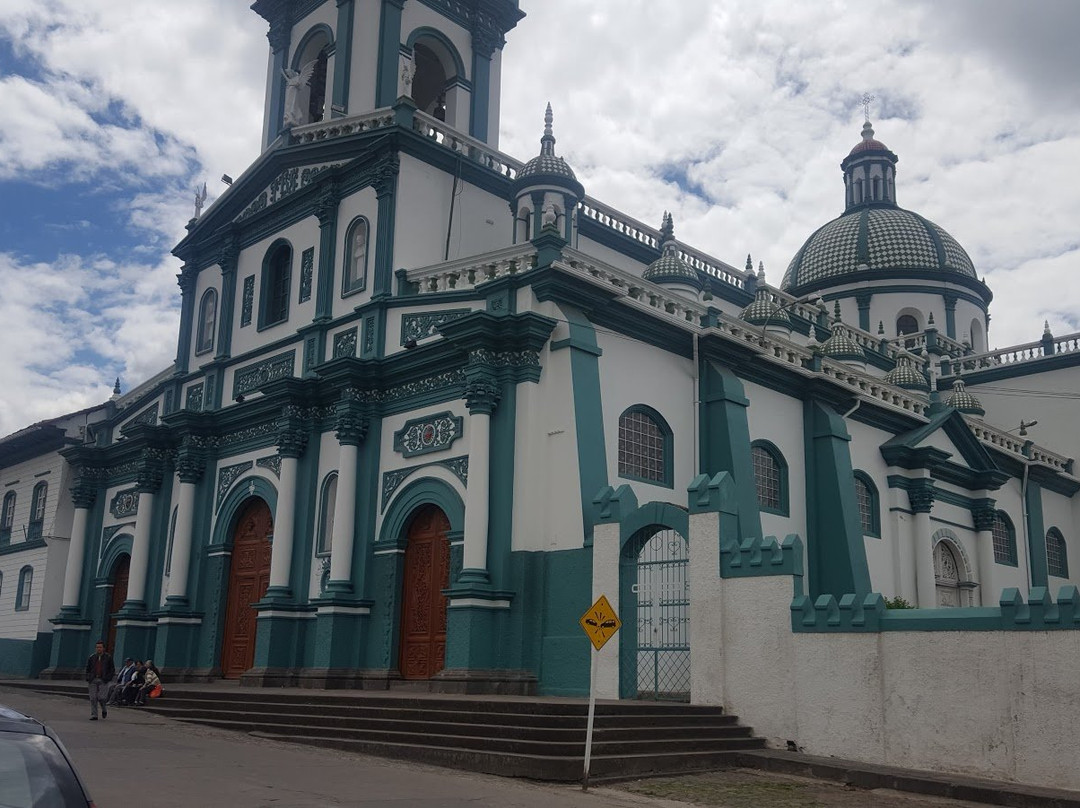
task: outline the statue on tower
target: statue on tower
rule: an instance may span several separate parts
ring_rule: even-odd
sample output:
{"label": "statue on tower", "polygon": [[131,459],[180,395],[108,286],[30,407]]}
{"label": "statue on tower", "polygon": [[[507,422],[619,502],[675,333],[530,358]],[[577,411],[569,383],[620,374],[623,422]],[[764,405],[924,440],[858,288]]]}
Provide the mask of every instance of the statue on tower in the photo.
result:
{"label": "statue on tower", "polygon": [[285,109],[283,121],[286,126],[296,126],[305,123],[303,103],[300,98],[300,90],[307,86],[313,74],[317,60],[312,60],[301,67],[299,71],[286,68],[281,71],[285,81],[285,94],[284,103]]}

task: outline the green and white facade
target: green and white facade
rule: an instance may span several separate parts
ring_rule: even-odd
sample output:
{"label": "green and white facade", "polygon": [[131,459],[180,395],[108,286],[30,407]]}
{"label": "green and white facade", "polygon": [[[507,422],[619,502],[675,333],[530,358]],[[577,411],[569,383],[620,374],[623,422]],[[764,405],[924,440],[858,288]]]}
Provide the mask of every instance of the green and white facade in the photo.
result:
{"label": "green and white facade", "polygon": [[[903,630],[1023,632],[1024,623],[1002,615],[1002,591],[1041,602],[1079,579],[1075,412],[1046,398],[1037,412],[1016,411],[1014,398],[979,395],[980,385],[1076,389],[1080,336],[1043,339],[1008,351],[986,351],[991,295],[964,250],[943,228],[897,205],[896,157],[867,127],[844,163],[844,214],[809,236],[776,289],[748,261],[742,270],[677,241],[668,214],[658,231],[592,198],[556,150],[550,107],[538,155],[524,164],[497,151],[500,61],[505,34],[523,17],[513,0],[258,0],[253,7],[270,25],[264,152],[211,207],[192,222],[178,247],[182,316],[175,367],[105,412],[99,428],[56,454],[70,474],[70,525],[65,582],[31,630],[11,622],[13,541],[1,550],[0,637],[35,643],[24,673],[70,676],[114,618],[117,654],[154,658],[172,680],[221,676],[240,517],[259,499],[273,516],[268,585],[255,604],[254,661],[241,683],[390,688],[403,678],[403,620],[415,602],[408,550],[417,513],[441,512],[450,562],[428,616],[445,622],[445,642],[426,686],[441,690],[586,695],[591,648],[576,621],[598,594],[608,594],[627,626],[601,663],[603,695],[628,698],[644,692],[638,666],[648,620],[666,620],[686,658],[685,691],[697,701],[731,703],[723,672],[725,626],[694,597],[723,601],[705,578],[791,577],[781,610],[803,609],[790,632],[874,631],[890,621],[845,613],[875,593],[916,606]],[[658,565],[689,559],[659,613],[647,612],[641,559],[666,544]],[[111,612],[111,571],[122,557],[130,567],[126,603]],[[314,63],[317,79],[297,90],[281,74]],[[685,543],[704,529],[719,548],[706,558]],[[28,474],[0,456],[1,480],[22,479]],[[303,109],[303,122],[285,128],[286,110]],[[1040,421],[1028,437],[1021,418]]]}

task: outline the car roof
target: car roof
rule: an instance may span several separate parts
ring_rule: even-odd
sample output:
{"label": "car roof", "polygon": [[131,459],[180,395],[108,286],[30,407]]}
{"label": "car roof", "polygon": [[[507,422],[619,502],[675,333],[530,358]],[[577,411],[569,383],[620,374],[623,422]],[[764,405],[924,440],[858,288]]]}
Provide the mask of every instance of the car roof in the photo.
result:
{"label": "car roof", "polygon": [[13,732],[25,734],[46,734],[44,725],[37,720],[0,703],[0,732]]}

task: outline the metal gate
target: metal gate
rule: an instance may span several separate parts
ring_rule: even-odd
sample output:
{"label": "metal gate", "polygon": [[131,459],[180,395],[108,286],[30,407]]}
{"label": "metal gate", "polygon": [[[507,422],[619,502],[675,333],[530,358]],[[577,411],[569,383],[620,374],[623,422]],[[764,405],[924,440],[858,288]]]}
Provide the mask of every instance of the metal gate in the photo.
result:
{"label": "metal gate", "polygon": [[654,534],[642,546],[636,561],[636,581],[632,587],[637,599],[637,698],[644,699],[690,701],[690,671],[688,549],[686,540],[675,530],[665,529]]}

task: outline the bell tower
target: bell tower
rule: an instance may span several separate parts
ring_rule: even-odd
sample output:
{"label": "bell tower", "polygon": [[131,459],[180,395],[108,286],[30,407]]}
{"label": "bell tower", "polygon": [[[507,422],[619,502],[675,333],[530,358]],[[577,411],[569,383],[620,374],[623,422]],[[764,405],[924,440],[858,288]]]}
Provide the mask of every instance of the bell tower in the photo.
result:
{"label": "bell tower", "polygon": [[269,56],[264,110],[263,149],[268,148],[283,131],[338,118],[348,118],[392,106],[400,96],[410,96],[420,111],[467,135],[497,147],[502,50],[506,33],[524,16],[515,0],[256,0],[251,8],[268,22]]}

